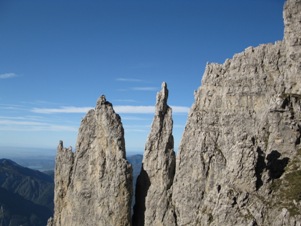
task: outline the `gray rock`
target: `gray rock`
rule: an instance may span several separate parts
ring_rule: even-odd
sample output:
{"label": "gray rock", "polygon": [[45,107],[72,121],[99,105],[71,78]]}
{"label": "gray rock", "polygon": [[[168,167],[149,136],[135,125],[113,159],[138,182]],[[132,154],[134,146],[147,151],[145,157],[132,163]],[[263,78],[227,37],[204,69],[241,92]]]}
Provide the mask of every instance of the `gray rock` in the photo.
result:
{"label": "gray rock", "polygon": [[300,71],[301,17],[301,0],[287,0],[284,13],[285,29],[284,41],[259,46],[255,48],[251,47],[229,59],[223,64],[208,64],[202,80],[202,85],[195,94],[195,102],[192,106],[178,153],[172,198],[177,218],[177,225],[294,225],[301,225],[301,170],[300,166],[301,154],[300,138],[301,134],[301,75]]}
{"label": "gray rock", "polygon": [[80,226],[85,225],[89,226],[102,225],[110,226],[122,225],[126,226],[131,225],[131,206],[132,184],[132,169],[125,157],[126,153],[125,151],[124,132],[120,117],[114,111],[111,103],[107,102],[104,96],[101,96],[97,102],[95,110],[90,110],[82,121],[79,130],[76,149],[74,154],[71,149],[63,148],[63,142],[59,144],[56,161],[55,182],[55,212],[53,222],[49,221],[49,225],[59,226],[76,225]]}
{"label": "gray rock", "polygon": [[[239,226],[301,226],[301,66],[301,0],[287,0],[284,9],[284,20],[285,28],[283,41],[248,48],[221,64],[207,64],[202,81],[202,85],[195,93],[195,101],[190,111],[176,160],[173,145],[171,108],[167,104],[168,91],[165,82],[157,96],[156,111],[151,130],[145,148],[142,170],[138,179],[136,201],[133,219],[133,226],[148,225],[157,225],[180,226],[184,225]],[[55,215],[48,225],[130,225],[130,204],[132,189],[131,167],[125,159],[125,154],[123,130],[119,116],[115,114],[111,104],[102,96],[98,101],[96,109],[89,112],[83,120],[79,132],[76,150],[74,154],[60,143],[57,156],[55,179]]]}
{"label": "gray rock", "polygon": [[151,129],[145,148],[141,172],[137,180],[136,193],[136,204],[134,208],[133,225],[174,225],[175,221],[173,212],[173,208],[171,204],[171,191],[170,189],[173,181],[175,170],[175,161],[174,142],[172,132],[173,125],[172,116],[172,109],[167,105],[168,93],[166,82],[162,83],[162,90],[157,95],[156,110]]}

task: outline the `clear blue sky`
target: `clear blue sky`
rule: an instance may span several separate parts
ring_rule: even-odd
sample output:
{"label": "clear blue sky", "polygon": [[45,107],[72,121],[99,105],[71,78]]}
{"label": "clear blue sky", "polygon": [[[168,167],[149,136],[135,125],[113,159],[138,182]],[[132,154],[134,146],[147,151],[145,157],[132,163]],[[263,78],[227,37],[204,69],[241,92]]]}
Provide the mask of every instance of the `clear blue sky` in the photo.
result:
{"label": "clear blue sky", "polygon": [[93,108],[99,96],[105,94],[108,101],[112,102],[116,112],[120,113],[125,130],[127,152],[143,152],[145,143],[153,117],[153,109],[156,99],[156,93],[160,90],[162,81],[167,82],[169,90],[169,105],[173,106],[175,147],[178,147],[187,117],[187,112],[194,100],[193,93],[200,85],[206,62],[222,62],[248,47],[283,39],[283,28],[282,11],[284,0],[126,0],[44,0],[0,0],[0,147],[21,147],[50,148],[55,150],[59,140],[64,140],[65,146],[75,146],[78,128],[87,108]]}

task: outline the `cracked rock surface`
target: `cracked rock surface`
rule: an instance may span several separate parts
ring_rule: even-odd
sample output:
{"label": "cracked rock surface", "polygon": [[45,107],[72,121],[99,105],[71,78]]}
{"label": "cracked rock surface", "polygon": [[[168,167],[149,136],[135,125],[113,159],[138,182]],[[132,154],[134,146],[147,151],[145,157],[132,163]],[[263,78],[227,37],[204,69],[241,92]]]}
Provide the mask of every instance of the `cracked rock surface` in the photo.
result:
{"label": "cracked rock surface", "polygon": [[126,226],[131,225],[131,206],[132,184],[132,169],[125,157],[126,153],[125,151],[124,132],[120,117],[114,111],[111,103],[107,102],[104,96],[100,96],[95,109],[89,111],[81,123],[77,141],[76,152],[74,153],[69,149],[64,148],[61,141],[58,147],[56,160],[55,181],[55,209],[54,218],[48,223],[56,226],[87,225],[93,226],[98,225],[122,225]]}
{"label": "cracked rock surface", "polygon": [[202,85],[195,94],[195,102],[192,107],[178,153],[172,197],[177,219],[177,225],[274,225],[301,225],[301,185],[300,181],[301,175],[300,159],[301,155],[300,137],[301,133],[301,6],[301,0],[287,0],[284,9],[284,21],[285,27],[284,40],[275,43],[246,48],[244,52],[237,54],[231,59],[226,60],[224,64],[208,64],[202,80]]}
{"label": "cracked rock surface", "polygon": [[136,204],[134,208],[133,225],[137,226],[148,225],[174,225],[175,221],[171,201],[171,186],[173,181],[175,170],[175,161],[174,142],[172,132],[173,125],[172,114],[172,109],[167,105],[168,93],[167,85],[164,81],[161,91],[157,95],[156,109],[150,133],[147,140],[144,153],[141,172],[137,180],[136,193]]}
{"label": "cracked rock surface", "polygon": [[103,96],[99,99],[95,109],[88,112],[81,125],[75,153],[59,144],[56,164],[55,181],[55,217],[49,220],[49,225],[94,225],[173,226],[247,226],[301,226],[301,0],[287,0],[284,7],[284,39],[273,44],[266,44],[255,47],[250,47],[228,59],[222,64],[207,64],[201,86],[195,94],[195,101],[190,111],[179,149],[175,158],[172,130],[172,109],[167,105],[168,92],[166,83],[162,83],[162,89],[157,95],[156,111],[151,129],[145,148],[142,168],[136,187],[136,201],[132,223],[130,203],[132,191],[131,167],[125,158],[124,135],[120,118]]}

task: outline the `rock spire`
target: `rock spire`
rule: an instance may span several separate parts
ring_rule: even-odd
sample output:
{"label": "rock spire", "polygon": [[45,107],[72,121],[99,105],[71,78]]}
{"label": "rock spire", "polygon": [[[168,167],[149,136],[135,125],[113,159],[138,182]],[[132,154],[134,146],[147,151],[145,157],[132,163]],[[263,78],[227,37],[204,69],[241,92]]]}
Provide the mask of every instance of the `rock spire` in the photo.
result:
{"label": "rock spire", "polygon": [[82,121],[79,131],[75,153],[63,147],[63,142],[60,142],[57,153],[55,177],[55,212],[52,225],[57,226],[69,226],[81,225],[94,226],[96,225],[127,226],[131,225],[131,206],[132,184],[132,172],[131,165],[127,162],[125,149],[124,132],[120,117],[114,112],[112,104],[108,102],[103,95],[98,100],[95,110],[90,110]]}
{"label": "rock spire", "polygon": [[136,204],[134,208],[133,225],[137,226],[148,225],[174,225],[174,217],[171,202],[171,191],[170,189],[173,181],[175,170],[175,161],[174,142],[172,132],[173,127],[172,110],[167,104],[168,94],[167,84],[163,82],[161,91],[157,94],[157,98],[155,114],[152,125],[150,134],[149,134],[145,148],[141,172],[137,180],[136,193]]}
{"label": "rock spire", "polygon": [[[202,79],[202,85],[195,94],[195,101],[190,111],[176,160],[174,150],[172,131],[172,110],[167,104],[168,92],[166,83],[162,83],[162,89],[157,95],[156,110],[150,133],[145,148],[142,168],[136,187],[136,201],[133,218],[133,226],[154,225],[182,226],[186,225],[197,226],[234,226],[294,226],[301,225],[301,63],[301,0],[287,0],[284,9],[284,20],[285,28],[283,41],[248,48],[221,64],[208,64]],[[88,112],[81,125],[75,153],[59,144],[56,165],[55,212],[54,219],[48,224],[61,225],[108,225],[121,226],[131,225],[130,219],[131,181],[131,167],[126,160],[122,125],[120,118],[114,111],[111,104],[102,96],[98,101],[95,109]]]}

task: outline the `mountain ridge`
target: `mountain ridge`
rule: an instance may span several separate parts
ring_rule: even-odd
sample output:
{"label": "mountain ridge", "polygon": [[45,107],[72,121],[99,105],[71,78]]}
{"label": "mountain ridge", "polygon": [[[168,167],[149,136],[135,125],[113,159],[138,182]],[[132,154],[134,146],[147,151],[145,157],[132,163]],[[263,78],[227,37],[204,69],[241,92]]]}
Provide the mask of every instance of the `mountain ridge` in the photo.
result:
{"label": "mountain ridge", "polygon": [[8,159],[0,159],[0,221],[2,226],[25,225],[44,225],[47,223],[47,219],[53,214],[53,195],[54,183],[53,178],[36,170],[34,170],[21,166],[13,161]]}
{"label": "mountain ridge", "polygon": [[[132,223],[128,220],[115,224],[110,221],[99,225],[165,225],[174,226],[195,225],[228,226],[237,225],[264,226],[268,225],[279,226],[295,226],[301,224],[301,188],[298,180],[301,176],[300,162],[301,158],[301,66],[301,0],[287,0],[284,6],[284,39],[273,44],[264,44],[257,47],[250,47],[228,59],[222,64],[207,64],[202,80],[202,84],[195,93],[195,101],[190,111],[176,158],[173,153],[172,124],[171,110],[167,104],[168,91],[166,83],[162,83],[162,89],[157,95],[156,109],[152,128],[145,149],[142,166],[136,189],[136,203]],[[93,111],[88,113],[81,126],[78,139],[79,145],[83,144],[84,153],[74,153],[82,156],[89,152],[92,155],[106,151],[96,164],[93,158],[89,158],[84,161],[78,160],[78,165],[94,165],[93,170],[99,171],[98,165],[105,166],[100,170],[110,169],[111,178],[118,178],[120,171],[110,157],[115,156],[116,150],[107,146],[111,139],[120,144],[124,144],[123,134],[118,133],[115,129],[122,128],[120,117],[112,114],[112,104],[98,112],[102,116],[95,119],[93,115],[99,108],[99,102],[103,102],[102,96]],[[72,192],[77,189],[69,185],[72,177],[74,155],[60,144],[58,150],[57,167],[66,167],[66,161],[71,162],[66,170],[60,174],[60,169],[56,173],[56,193],[67,187]],[[69,211],[79,204],[77,200],[66,200],[67,209],[63,204],[65,202],[61,197],[56,198],[54,219],[63,218],[66,224],[49,221],[49,225],[67,225],[78,224],[80,221],[68,221],[62,211]],[[106,192],[108,201],[112,196],[124,196],[124,188],[114,181],[114,187]],[[112,203],[102,202],[94,215],[115,205],[122,205],[124,199]],[[93,225],[95,218],[87,216],[78,208],[75,212],[89,225]],[[99,178],[85,173],[78,168],[78,173],[85,175],[80,178],[80,183],[94,179],[98,184]],[[102,215],[101,222],[112,218],[113,213],[107,215],[107,219]],[[108,186],[109,181],[101,181],[100,186]],[[102,120],[107,116],[113,120],[109,122]],[[123,177],[118,183],[126,184]],[[124,167],[124,173],[129,173],[128,168]],[[121,152],[121,158],[125,158],[125,152]],[[57,180],[63,175],[65,180]],[[63,150],[65,157],[60,157]],[[86,199],[92,201],[87,194]],[[100,132],[106,136],[99,136]],[[83,186],[82,192],[86,191]]]}

